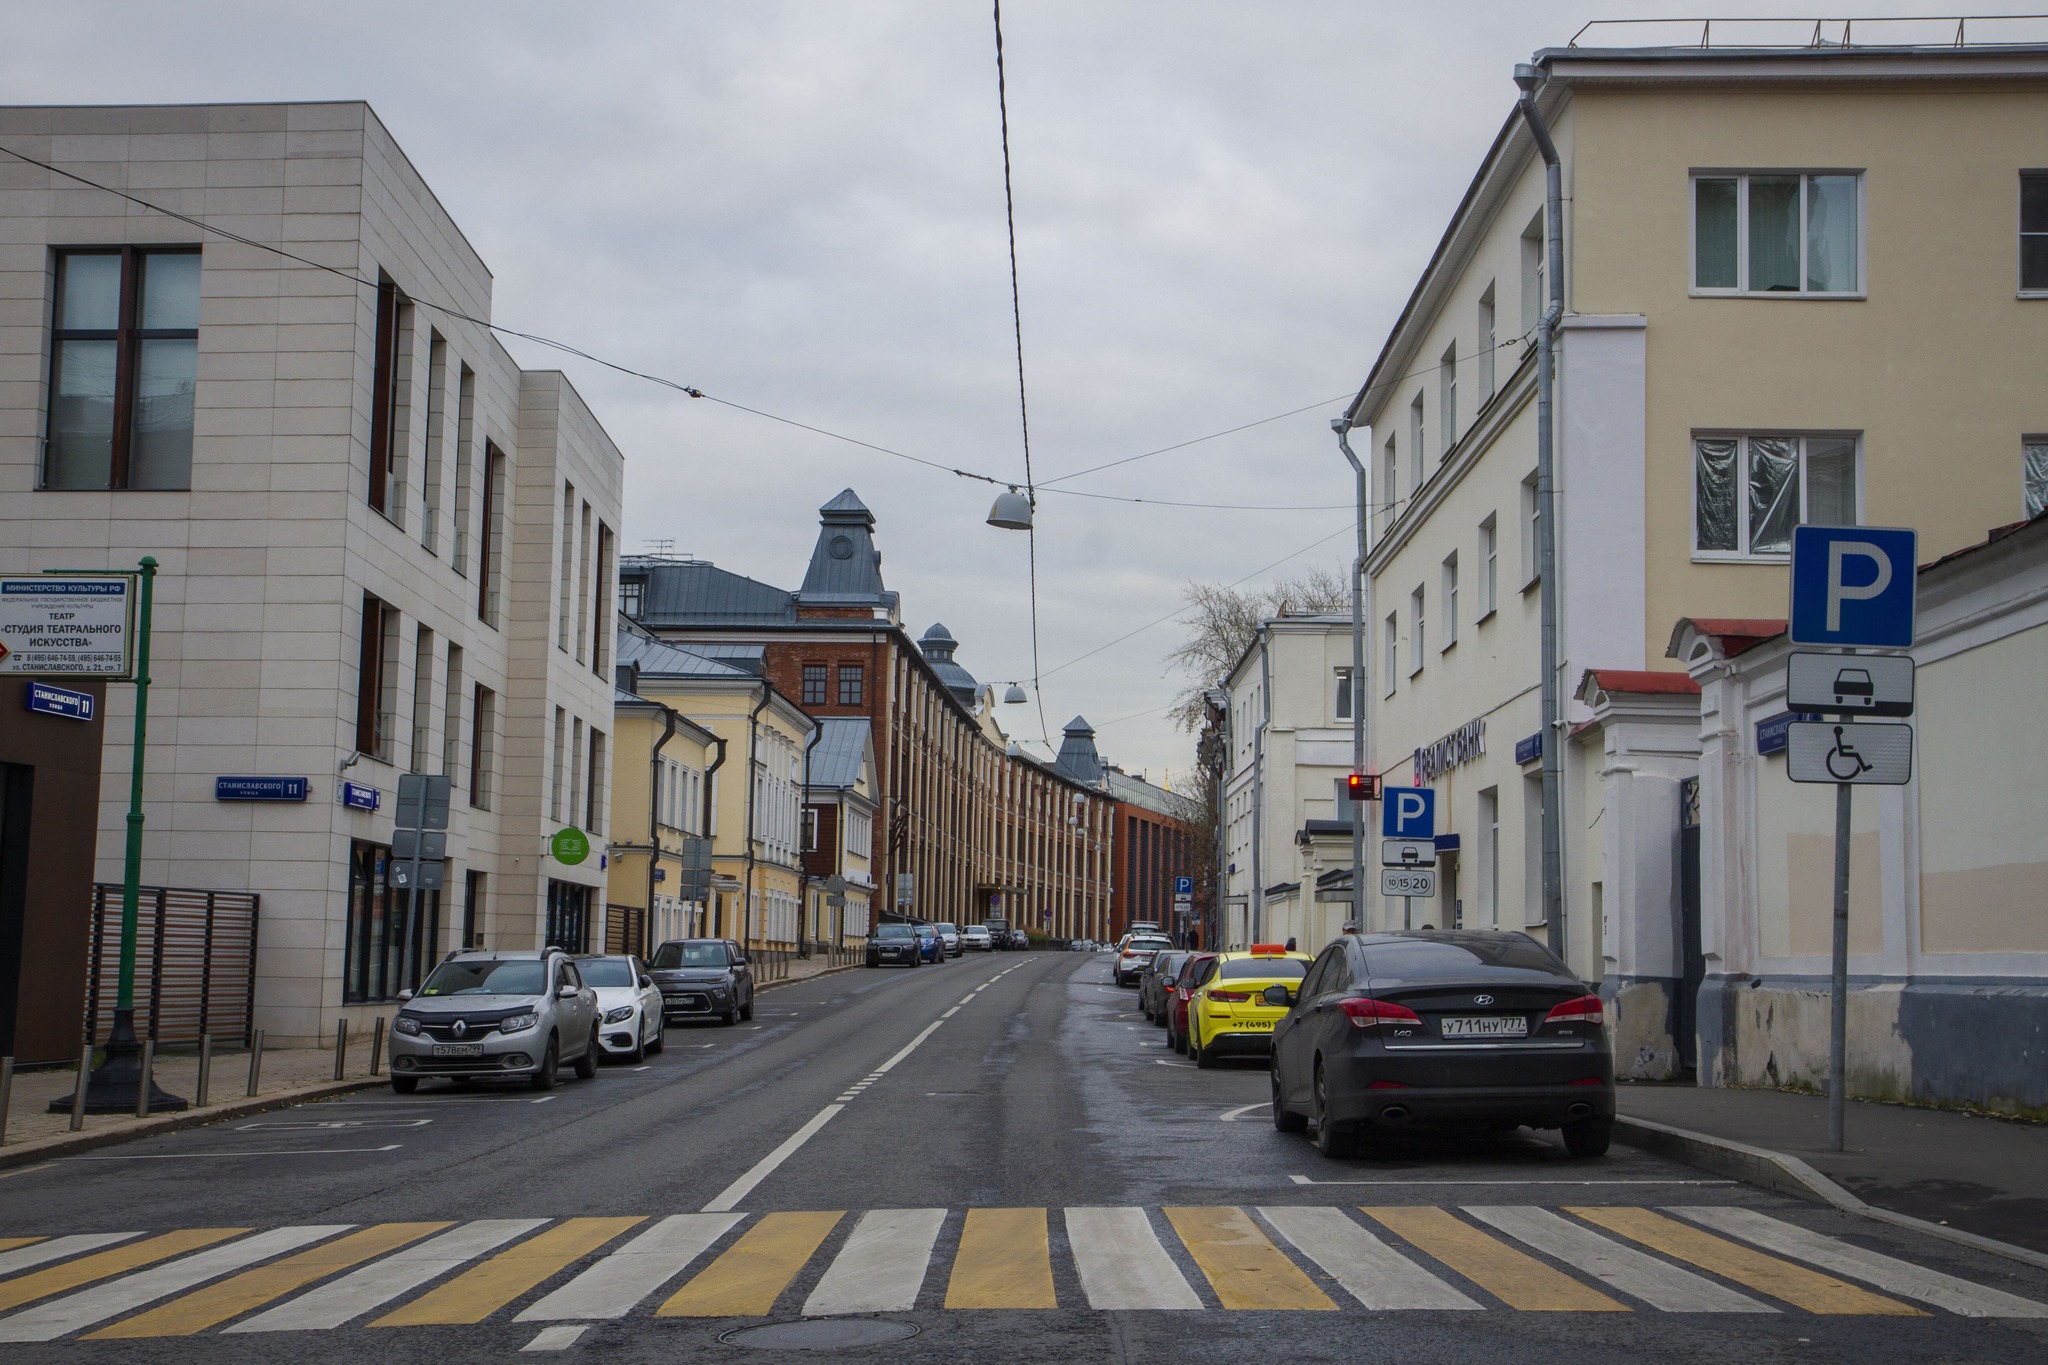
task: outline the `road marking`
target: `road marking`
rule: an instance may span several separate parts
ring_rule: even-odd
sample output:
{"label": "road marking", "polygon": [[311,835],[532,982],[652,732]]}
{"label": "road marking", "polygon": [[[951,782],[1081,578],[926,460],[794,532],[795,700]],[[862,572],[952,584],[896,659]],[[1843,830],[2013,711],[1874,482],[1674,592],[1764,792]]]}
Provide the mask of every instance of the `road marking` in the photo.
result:
{"label": "road marking", "polygon": [[139,1232],[82,1234],[44,1239],[28,1239],[35,1244],[0,1254],[0,1277],[8,1276],[35,1266],[141,1236]]}
{"label": "road marking", "polygon": [[1241,1209],[1227,1206],[1207,1207],[1168,1207],[1163,1210],[1225,1309],[1301,1310],[1332,1311],[1337,1308],[1279,1248],[1275,1246]]}
{"label": "road marking", "polygon": [[1448,1210],[1426,1206],[1365,1207],[1364,1212],[1428,1255],[1440,1261],[1513,1308],[1524,1311],[1629,1312],[1627,1306],[1454,1217]]}
{"label": "road marking", "polygon": [[948,1009],[941,1015],[941,1019],[949,1018],[958,1013],[961,1007],[957,1005]]}
{"label": "road marking", "polygon": [[331,1329],[443,1276],[470,1260],[543,1225],[549,1220],[529,1218],[473,1221],[373,1263],[256,1316],[223,1329],[226,1334]]}
{"label": "road marking", "polygon": [[1195,1069],[1195,1063],[1175,1061],[1164,1059],[1155,1059],[1155,1064],[1168,1067]]}
{"label": "road marking", "polygon": [[522,1352],[552,1351],[565,1349],[574,1344],[588,1329],[589,1324],[567,1324],[547,1327],[541,1330],[531,1342],[521,1348]]}
{"label": "road marking", "polygon": [[145,1154],[73,1157],[62,1160],[73,1162],[139,1160],[162,1160],[216,1158],[239,1158],[287,1155],[322,1155],[388,1152],[399,1149],[402,1144],[393,1143],[378,1147],[329,1149],[280,1149],[154,1154]]}
{"label": "road marking", "polygon": [[480,1321],[553,1275],[643,1221],[645,1216],[570,1218],[502,1252],[416,1300],[370,1323],[372,1327],[431,1325],[471,1325]]}
{"label": "road marking", "polygon": [[251,1232],[248,1228],[210,1228],[168,1232],[145,1241],[94,1254],[0,1283],[0,1311],[126,1272]]}
{"label": "road marking", "polygon": [[1780,1310],[1626,1246],[1546,1209],[1533,1207],[1466,1206],[1464,1212],[1561,1262],[1598,1279],[1617,1290],[1669,1312],[1775,1314]]}
{"label": "road marking", "polygon": [[972,1208],[967,1211],[951,1272],[944,1306],[949,1309],[1057,1308],[1050,1260],[1047,1215],[1045,1208]]}
{"label": "road marking", "polygon": [[792,1135],[703,1207],[702,1212],[713,1213],[730,1211],[762,1181],[771,1174],[845,1107],[844,1103],[835,1102],[823,1108]]}
{"label": "road marking", "polygon": [[1476,1179],[1469,1180],[1438,1178],[1420,1180],[1372,1179],[1344,1180],[1316,1180],[1305,1175],[1295,1174],[1288,1177],[1293,1184],[1303,1186],[1540,1186],[1552,1185],[1573,1186],[1673,1185],[1686,1186],[1724,1186],[1738,1183],[1732,1180],[1712,1179]]}
{"label": "road marking", "polygon": [[1369,1310],[1481,1310],[1481,1305],[1443,1280],[1414,1264],[1337,1208],[1289,1206],[1261,1207],[1258,1212],[1285,1238]]}
{"label": "road marking", "polygon": [[898,1312],[914,1310],[946,1212],[942,1209],[872,1210],[863,1215],[849,1238],[803,1306],[803,1316]]}
{"label": "road marking", "polygon": [[682,1287],[657,1309],[656,1316],[714,1318],[771,1315],[777,1300],[844,1216],[843,1211],[771,1213],[763,1216],[741,1238]]}
{"label": "road marking", "polygon": [[1819,1234],[1747,1208],[1702,1206],[1673,1208],[1666,1210],[1716,1230],[1822,1268],[1861,1279],[1893,1293],[1925,1302],[1964,1317],[2048,1318],[2048,1305],[1978,1285]]}
{"label": "road marking", "polygon": [[0,1342],[48,1341],[114,1318],[227,1273],[347,1230],[350,1224],[289,1226],[247,1237],[47,1302],[0,1321]]}
{"label": "road marking", "polygon": [[891,1070],[913,1052],[943,1024],[944,1020],[939,1019],[930,1024],[917,1035],[904,1047],[870,1073],[870,1079],[878,1078]]}
{"label": "road marking", "polygon": [[670,1215],[516,1316],[515,1321],[545,1321],[619,1318],[644,1298],[662,1288],[739,1222],[743,1215],[728,1213]]}
{"label": "road marking", "polygon": [[1070,1246],[1089,1306],[1099,1310],[1198,1310],[1202,1302],[1158,1240],[1144,1209],[1135,1207],[1085,1208],[1066,1208],[1064,1215]]}
{"label": "road marking", "polygon": [[430,1125],[434,1120],[430,1118],[405,1119],[393,1117],[273,1123],[265,1122],[238,1125],[232,1130],[237,1132],[258,1131],[333,1131],[370,1128],[418,1128]]}
{"label": "road marking", "polygon": [[1244,1115],[1252,1112],[1261,1110],[1270,1111],[1271,1105],[1270,1101],[1257,1102],[1226,1111],[1218,1116],[1221,1121],[1234,1122]]}
{"label": "road marking", "polygon": [[91,1339],[121,1339],[192,1335],[257,1308],[337,1272],[348,1269],[451,1226],[447,1221],[380,1224],[368,1227],[278,1261],[252,1269],[90,1334]]}
{"label": "road marking", "polygon": [[0,1237],[0,1253],[34,1244],[44,1240],[43,1236]]}
{"label": "road marking", "polygon": [[43,1163],[0,1173],[0,1179],[7,1179],[40,1171],[50,1169],[54,1163],[46,1162]]}
{"label": "road marking", "polygon": [[650,1065],[641,1065],[631,1068],[631,1071],[636,1073],[646,1071],[652,1069]]}
{"label": "road marking", "polygon": [[1566,1211],[1670,1256],[1817,1314],[1881,1314],[1922,1317],[1922,1310],[1871,1293],[1854,1285],[1724,1239],[1644,1208],[1604,1207],[1569,1207]]}

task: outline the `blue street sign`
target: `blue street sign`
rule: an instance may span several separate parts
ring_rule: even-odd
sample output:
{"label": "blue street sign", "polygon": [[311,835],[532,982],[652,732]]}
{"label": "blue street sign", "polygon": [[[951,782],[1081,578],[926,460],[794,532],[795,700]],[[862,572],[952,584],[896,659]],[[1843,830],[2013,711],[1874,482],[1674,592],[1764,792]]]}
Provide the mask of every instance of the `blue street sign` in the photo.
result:
{"label": "blue street sign", "polygon": [[358,810],[377,811],[381,803],[381,790],[375,786],[348,781],[342,781],[339,786],[338,798],[341,804]]}
{"label": "blue street sign", "polygon": [[1917,576],[1917,532],[1906,528],[1798,526],[1793,531],[1789,632],[1793,644],[1856,648],[1908,648],[1914,643]]}
{"label": "blue street sign", "polygon": [[304,777],[266,776],[222,776],[216,778],[216,799],[223,801],[282,801],[301,802],[307,799],[309,787],[308,779]]}
{"label": "blue street sign", "polygon": [[1427,788],[1389,786],[1383,789],[1383,837],[1401,839],[1433,839],[1435,831],[1434,812],[1434,790]]}
{"label": "blue street sign", "polygon": [[1178,876],[1175,878],[1174,891],[1175,896],[1191,896],[1193,891],[1193,880],[1191,876]]}
{"label": "blue street sign", "polygon": [[1788,744],[1789,727],[1795,723],[1821,720],[1821,716],[1815,713],[1795,712],[1783,712],[1755,723],[1755,748],[1758,756],[1766,756],[1784,751]]}
{"label": "blue street sign", "polygon": [[83,721],[91,721],[95,712],[95,698],[89,693],[51,685],[30,679],[26,695],[26,710]]}
{"label": "blue street sign", "polygon": [[1515,759],[1516,764],[1524,766],[1540,759],[1542,755],[1542,733],[1540,730],[1516,742]]}

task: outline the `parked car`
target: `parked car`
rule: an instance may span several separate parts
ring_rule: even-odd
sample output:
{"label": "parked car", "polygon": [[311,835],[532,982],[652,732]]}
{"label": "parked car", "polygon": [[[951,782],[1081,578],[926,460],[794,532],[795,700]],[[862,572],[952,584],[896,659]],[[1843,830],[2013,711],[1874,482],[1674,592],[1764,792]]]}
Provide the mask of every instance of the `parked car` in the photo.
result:
{"label": "parked car", "polygon": [[970,925],[961,930],[960,937],[963,951],[989,952],[995,949],[994,939],[989,929],[982,925]]}
{"label": "parked car", "polygon": [[548,949],[518,952],[457,952],[440,962],[416,994],[402,991],[391,1037],[391,1086],[396,1093],[411,1094],[426,1077],[525,1076],[535,1089],[552,1089],[561,1062],[572,1061],[579,1079],[594,1078],[600,1050],[597,996],[566,952]]}
{"label": "parked car", "polygon": [[943,964],[949,958],[944,942],[935,925],[921,924],[916,927],[919,937],[919,952],[921,961]]}
{"label": "parked car", "polygon": [[945,944],[945,951],[949,957],[958,957],[964,951],[958,926],[949,922],[938,922],[932,926]]}
{"label": "parked car", "polygon": [[669,1022],[699,1018],[715,1018],[728,1027],[753,1017],[755,985],[745,951],[736,941],[717,939],[683,939],[664,942],[658,946],[649,961],[650,973],[662,994],[665,1020]]}
{"label": "parked car", "polygon": [[1138,920],[1129,922],[1126,926],[1126,935],[1135,935],[1143,933],[1158,934],[1164,932],[1159,922]]}
{"label": "parked car", "polygon": [[1148,1021],[1164,1024],[1165,994],[1171,988],[1176,970],[1191,955],[1184,951],[1173,950],[1157,953],[1140,978],[1139,989],[1139,1010]]}
{"label": "parked car", "polygon": [[1120,987],[1135,984],[1154,956],[1173,947],[1171,941],[1163,935],[1152,934],[1138,935],[1129,935],[1119,946],[1112,967],[1113,980]]}
{"label": "parked car", "polygon": [[622,1055],[635,1064],[663,1050],[665,1041],[665,1015],[663,997],[643,963],[633,955],[587,955],[575,959],[578,970],[597,995],[600,1044],[607,1055]]}
{"label": "parked car", "polygon": [[1020,951],[1027,951],[1031,949],[1031,941],[1028,933],[1020,929],[1014,929],[1009,932],[1012,949]]}
{"label": "parked car", "polygon": [[1070,941],[1069,946],[1070,950],[1077,952],[1093,952],[1096,946],[1092,940],[1078,938]]}
{"label": "parked car", "polygon": [[[1201,1068],[1213,1067],[1222,1056],[1262,1055],[1270,1051],[1274,1027],[1286,1015],[1295,985],[1301,981],[1311,960],[1310,955],[1291,951],[1278,944],[1255,944],[1248,950],[1220,954],[1216,968],[1190,997],[1187,1019],[1188,1055]],[[1276,986],[1279,996],[1269,993]]]}
{"label": "parked car", "polygon": [[1166,1002],[1168,1042],[1173,1051],[1184,1053],[1187,1049],[1187,1026],[1189,1006],[1193,991],[1206,981],[1215,968],[1218,955],[1213,953],[1193,953],[1182,966],[1175,985]]}
{"label": "parked car", "polygon": [[919,937],[918,927],[907,923],[886,923],[878,925],[866,948],[866,966],[871,967],[897,963],[913,968],[920,965]]}
{"label": "parked car", "polygon": [[1274,1125],[1287,1133],[1315,1127],[1317,1146],[1329,1156],[1349,1154],[1360,1130],[1414,1125],[1559,1128],[1574,1157],[1598,1157],[1608,1149],[1615,1112],[1613,1066],[1601,999],[1545,947],[1522,933],[1490,931],[1416,931],[1341,938],[1317,956],[1273,1036],[1271,1076]]}

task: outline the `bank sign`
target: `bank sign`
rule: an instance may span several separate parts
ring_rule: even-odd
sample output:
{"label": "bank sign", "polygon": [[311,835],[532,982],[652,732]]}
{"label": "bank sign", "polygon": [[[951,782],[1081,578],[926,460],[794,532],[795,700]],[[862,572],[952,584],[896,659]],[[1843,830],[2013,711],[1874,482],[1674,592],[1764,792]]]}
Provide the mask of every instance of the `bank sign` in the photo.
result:
{"label": "bank sign", "polygon": [[1431,744],[1414,751],[1415,780],[1418,785],[1431,783],[1444,772],[1485,754],[1485,720],[1481,718],[1471,721]]}
{"label": "bank sign", "polygon": [[0,675],[122,678],[130,676],[135,592],[133,574],[60,574],[0,575]]}

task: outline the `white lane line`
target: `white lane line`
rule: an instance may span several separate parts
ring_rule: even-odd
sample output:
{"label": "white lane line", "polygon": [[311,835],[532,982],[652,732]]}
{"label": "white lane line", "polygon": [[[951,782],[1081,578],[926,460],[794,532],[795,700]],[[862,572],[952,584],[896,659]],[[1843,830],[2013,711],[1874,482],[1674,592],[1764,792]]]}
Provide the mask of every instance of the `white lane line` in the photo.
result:
{"label": "white lane line", "polygon": [[545,1321],[614,1319],[625,1316],[637,1303],[662,1288],[742,1219],[743,1215],[728,1213],[671,1214],[516,1316],[515,1321]]}
{"label": "white lane line", "polygon": [[1271,1106],[1270,1100],[1247,1105],[1226,1111],[1218,1116],[1221,1121],[1232,1122],[1253,1111],[1270,1110]]}
{"label": "white lane line", "polygon": [[1464,1211],[1485,1223],[1660,1310],[1674,1312],[1776,1314],[1778,1309],[1657,1259],[1543,1208],[1523,1206],[1465,1206]]}
{"label": "white lane line", "polygon": [[1482,1306],[1446,1282],[1406,1259],[1336,1207],[1259,1207],[1261,1216],[1369,1310],[1479,1310]]}
{"label": "white lane line", "polygon": [[702,1211],[708,1213],[728,1212],[763,1180],[772,1173],[846,1106],[837,1101],[826,1106],[781,1144],[704,1206]]}
{"label": "white lane line", "polygon": [[979,991],[977,990],[962,998],[958,1003],[959,1006],[963,1006],[972,1002]]}
{"label": "white lane line", "polygon": [[552,1351],[565,1349],[574,1344],[588,1329],[589,1324],[564,1324],[543,1328],[531,1342],[521,1348],[522,1352]]}
{"label": "white lane line", "polygon": [[261,1233],[48,1302],[0,1322],[0,1342],[48,1341],[124,1314],[217,1277],[348,1230],[352,1224],[291,1226]]}
{"label": "white lane line", "polygon": [[394,1143],[378,1147],[323,1149],[274,1149],[179,1153],[88,1156],[62,1158],[73,1162],[100,1161],[196,1159],[203,1158],[237,1158],[291,1155],[325,1155],[359,1153],[381,1153],[399,1149],[402,1144]]}
{"label": "white lane line", "polygon": [[1825,1236],[1750,1209],[1696,1206],[1667,1208],[1670,1212],[1783,1255],[1866,1281],[1892,1293],[1916,1299],[1965,1317],[2048,1318],[2048,1305],[1978,1285]]}
{"label": "white lane line", "polygon": [[123,1232],[61,1236],[0,1254],[0,1276],[7,1276],[38,1265],[141,1236],[140,1232]]}
{"label": "white lane line", "polygon": [[1288,1179],[1297,1186],[1569,1186],[1727,1186],[1738,1182],[1722,1179],[1478,1179],[1435,1178],[1416,1180],[1317,1180],[1301,1174],[1290,1174]]}
{"label": "white lane line", "polygon": [[934,1246],[946,1216],[946,1209],[871,1210],[865,1214],[801,1309],[804,1317],[912,1311],[923,1284]]}
{"label": "white lane line", "polygon": [[1063,1210],[1072,1254],[1090,1306],[1098,1310],[1200,1310],[1203,1304],[1159,1241],[1143,1207],[1071,1207]]}
{"label": "white lane line", "polygon": [[225,1334],[332,1329],[448,1273],[466,1262],[549,1222],[546,1218],[478,1220],[447,1231],[381,1259],[245,1321],[223,1328]]}
{"label": "white lane line", "polygon": [[942,1019],[949,1018],[958,1013],[961,1006],[957,1005],[948,1009],[940,1016]]}
{"label": "white lane line", "polygon": [[1196,1064],[1189,1062],[1183,1062],[1164,1059],[1155,1059],[1156,1065],[1194,1069]]}
{"label": "white lane line", "polygon": [[876,1079],[886,1074],[907,1057],[944,1023],[944,1019],[933,1021],[904,1047],[877,1068],[873,1075]]}

